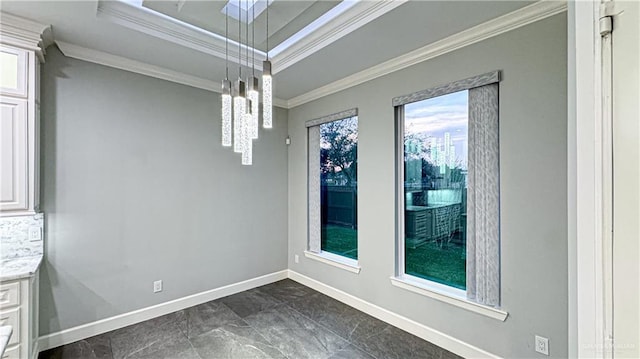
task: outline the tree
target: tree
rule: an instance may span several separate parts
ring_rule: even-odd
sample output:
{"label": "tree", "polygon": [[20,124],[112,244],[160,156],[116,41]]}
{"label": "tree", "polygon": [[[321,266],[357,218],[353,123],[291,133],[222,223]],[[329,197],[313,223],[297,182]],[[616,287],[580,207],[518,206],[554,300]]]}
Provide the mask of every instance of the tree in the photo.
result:
{"label": "tree", "polygon": [[335,121],[320,125],[321,144],[320,142],[321,151],[320,155],[321,159],[321,173],[324,180],[332,175],[335,179],[341,177],[345,179],[347,185],[352,185],[357,177],[357,142],[358,138],[357,127],[357,117],[351,117],[346,119]]}

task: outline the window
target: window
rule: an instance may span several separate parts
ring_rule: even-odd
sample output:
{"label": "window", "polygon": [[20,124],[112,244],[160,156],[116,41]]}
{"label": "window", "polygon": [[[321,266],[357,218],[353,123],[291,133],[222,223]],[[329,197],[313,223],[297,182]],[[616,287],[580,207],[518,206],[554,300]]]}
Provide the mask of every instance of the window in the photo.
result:
{"label": "window", "polygon": [[318,254],[326,254],[330,258],[346,259],[348,263],[354,264],[358,257],[357,236],[357,166],[358,126],[357,111],[354,109],[307,122],[309,141],[308,151],[309,155],[308,170],[309,182],[309,251]]}
{"label": "window", "polygon": [[253,21],[256,18],[269,6],[270,6],[273,0],[265,1],[251,0],[247,1],[241,0],[229,0],[223,8],[222,7],[221,13],[229,16],[244,23],[248,22],[250,25]]}
{"label": "window", "polygon": [[394,99],[398,139],[398,257],[397,276],[431,288],[445,288],[446,292],[488,306],[499,306],[499,193],[498,90],[499,73],[497,71]]}
{"label": "window", "polygon": [[465,290],[466,276],[465,266],[466,258],[465,232],[466,226],[466,200],[468,105],[468,90],[458,92],[412,103],[405,105],[404,116],[404,167],[405,261],[405,273]]}

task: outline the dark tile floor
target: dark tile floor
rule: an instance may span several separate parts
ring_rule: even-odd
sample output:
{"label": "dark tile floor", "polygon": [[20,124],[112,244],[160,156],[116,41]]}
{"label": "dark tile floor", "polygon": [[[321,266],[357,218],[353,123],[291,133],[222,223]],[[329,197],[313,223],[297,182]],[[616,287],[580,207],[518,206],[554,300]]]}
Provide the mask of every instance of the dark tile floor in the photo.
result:
{"label": "dark tile floor", "polygon": [[227,358],[241,359],[250,358],[280,358],[299,359],[306,358],[341,359],[409,359],[416,358],[451,359],[459,357],[432,344],[291,280],[285,280],[223,298],[90,338],[40,353],[39,359],[80,359],[101,358],[105,359],[144,358],[163,359],[186,358],[190,359]]}

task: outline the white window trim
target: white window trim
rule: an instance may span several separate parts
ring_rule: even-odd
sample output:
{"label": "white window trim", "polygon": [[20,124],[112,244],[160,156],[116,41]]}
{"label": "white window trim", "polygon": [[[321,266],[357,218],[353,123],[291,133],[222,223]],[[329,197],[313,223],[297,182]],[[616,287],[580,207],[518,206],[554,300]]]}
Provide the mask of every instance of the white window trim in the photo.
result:
{"label": "white window trim", "polygon": [[[310,148],[309,131],[307,135],[307,217],[307,250],[305,250],[305,257],[322,262],[353,273],[358,274],[362,268],[358,265],[358,261],[347,257],[322,250],[321,240],[320,236],[314,241],[314,248],[311,248],[312,237],[311,230],[311,214],[312,203],[309,195],[310,191],[311,176],[309,170],[311,149]],[[326,116],[307,121],[305,125],[308,131],[312,128],[318,127],[323,124],[359,116],[358,115],[358,109],[354,108]],[[319,214],[314,212],[318,217],[318,224],[320,220]],[[322,206],[319,201],[316,206]],[[318,252],[316,252],[315,245],[317,245]]]}
{"label": "white window trim", "polygon": [[392,285],[434,299],[504,322],[508,316],[508,312],[492,307],[474,302],[468,299],[466,291],[450,286],[409,275],[405,273],[405,242],[404,235],[405,221],[404,210],[405,206],[404,179],[404,105],[411,102],[442,95],[453,92],[470,88],[465,84],[471,82],[483,84],[488,81],[500,80],[500,72],[493,72],[453,83],[455,89],[443,86],[409,95],[399,97],[394,99],[396,126],[396,220],[397,225],[396,232],[396,275],[390,278]]}
{"label": "white window trim", "polygon": [[359,265],[357,260],[335,254],[325,251],[321,251],[320,253],[316,253],[308,251],[304,251],[305,257],[348,271],[352,273],[359,274],[361,269]]}
{"label": "white window trim", "polygon": [[498,309],[480,304],[470,301],[466,298],[466,292],[462,290],[435,282],[404,274],[399,276],[390,278],[392,285],[425,296],[456,306],[460,308],[486,316],[504,322],[508,316],[508,312]]}

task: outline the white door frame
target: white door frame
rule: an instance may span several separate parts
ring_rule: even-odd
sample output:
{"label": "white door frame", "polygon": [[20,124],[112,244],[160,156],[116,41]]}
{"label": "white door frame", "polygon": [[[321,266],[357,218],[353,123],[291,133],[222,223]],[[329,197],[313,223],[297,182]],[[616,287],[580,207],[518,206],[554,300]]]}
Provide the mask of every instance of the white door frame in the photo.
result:
{"label": "white door frame", "polygon": [[611,358],[611,325],[612,313],[610,309],[612,297],[610,271],[612,265],[609,246],[611,225],[611,203],[612,199],[611,184],[612,169],[611,164],[611,122],[603,116],[603,87],[600,26],[600,1],[569,1],[568,23],[569,79],[568,137],[569,266],[569,357],[590,358]]}
{"label": "white door frame", "polygon": [[605,7],[605,14],[612,15],[613,34],[612,49],[612,84],[613,170],[613,220],[612,224],[614,229],[612,246],[613,270],[613,320],[612,324],[614,340],[612,348],[614,358],[640,358],[640,190],[640,105],[637,101],[640,97],[640,2],[614,0]]}

